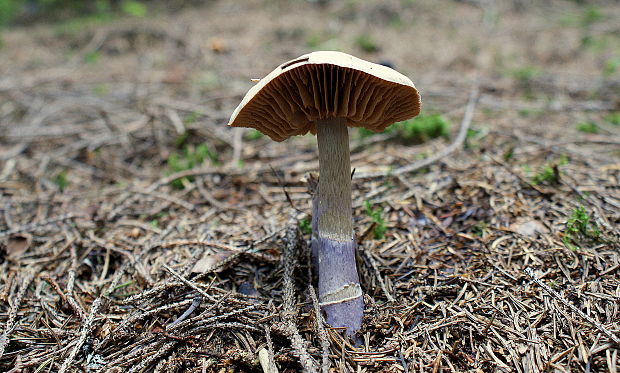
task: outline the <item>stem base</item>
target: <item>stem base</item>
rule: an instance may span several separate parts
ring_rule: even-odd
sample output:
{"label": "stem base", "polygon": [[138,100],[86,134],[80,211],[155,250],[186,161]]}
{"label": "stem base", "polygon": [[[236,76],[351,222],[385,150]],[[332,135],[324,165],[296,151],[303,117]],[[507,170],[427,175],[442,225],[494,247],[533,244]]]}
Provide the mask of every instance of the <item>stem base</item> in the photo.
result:
{"label": "stem base", "polygon": [[354,239],[344,242],[322,237],[319,231],[317,243],[318,249],[319,295],[322,309],[326,312],[326,322],[333,327],[345,327],[348,335],[352,335],[361,328],[364,307],[362,290],[360,286],[355,257],[355,243]]}

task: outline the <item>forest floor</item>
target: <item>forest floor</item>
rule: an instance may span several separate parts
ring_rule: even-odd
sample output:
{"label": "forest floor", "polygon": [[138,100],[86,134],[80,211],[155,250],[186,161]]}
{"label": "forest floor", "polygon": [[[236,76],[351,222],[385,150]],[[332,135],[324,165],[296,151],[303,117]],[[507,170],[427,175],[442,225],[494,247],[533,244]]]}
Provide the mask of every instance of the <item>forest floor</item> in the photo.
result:
{"label": "forest floor", "polygon": [[[0,372],[110,371],[209,372],[267,372],[260,362],[274,362],[280,372],[312,371],[359,372],[617,372],[620,365],[620,26],[618,2],[534,1],[342,1],[320,2],[272,0],[220,1],[174,11],[104,20],[93,17],[1,30],[0,52]],[[286,60],[319,49],[338,49],[372,61],[386,61],[413,80],[422,95],[424,117],[440,119],[445,136],[405,138],[398,131],[370,136],[351,130],[355,224],[359,243],[359,263],[367,310],[358,345],[344,338],[341,330],[324,329],[313,301],[314,279],[308,253],[310,201],[305,180],[317,167],[316,138],[304,135],[278,144],[251,130],[227,128],[227,119],[252,83]],[[404,167],[434,156],[452,144],[456,151],[408,172]]]}

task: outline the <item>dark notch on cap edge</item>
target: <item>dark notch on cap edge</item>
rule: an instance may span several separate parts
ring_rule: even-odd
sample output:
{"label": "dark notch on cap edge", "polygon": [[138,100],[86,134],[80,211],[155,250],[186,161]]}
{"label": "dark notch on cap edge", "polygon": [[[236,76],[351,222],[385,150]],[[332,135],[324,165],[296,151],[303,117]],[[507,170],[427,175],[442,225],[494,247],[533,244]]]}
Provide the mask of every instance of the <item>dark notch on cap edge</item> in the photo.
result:
{"label": "dark notch on cap edge", "polygon": [[282,65],[281,68],[282,70],[288,67],[298,63],[305,62],[309,60],[309,57],[304,57],[306,58],[302,58],[295,60],[294,60]]}

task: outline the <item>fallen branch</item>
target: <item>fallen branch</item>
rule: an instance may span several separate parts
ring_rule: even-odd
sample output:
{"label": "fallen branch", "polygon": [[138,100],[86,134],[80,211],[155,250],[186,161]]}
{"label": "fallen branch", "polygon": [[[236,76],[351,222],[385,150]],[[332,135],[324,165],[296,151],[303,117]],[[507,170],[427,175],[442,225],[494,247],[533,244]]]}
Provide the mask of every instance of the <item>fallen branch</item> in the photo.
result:
{"label": "fallen branch", "polygon": [[0,337],[0,358],[3,356],[5,349],[8,344],[9,340],[9,336],[12,332],[15,326],[15,322],[22,300],[25,295],[27,290],[34,278],[34,273],[29,271],[26,274],[23,279],[18,292],[16,296],[11,305],[10,309],[8,313],[8,318],[5,327],[4,331]]}
{"label": "fallen branch", "polygon": [[295,225],[288,229],[286,236],[286,245],[282,256],[284,269],[283,278],[284,287],[283,298],[283,308],[281,316],[283,321],[283,330],[290,340],[293,348],[299,357],[302,366],[305,372],[318,372],[314,361],[305,348],[306,342],[300,334],[296,324],[296,315],[297,315],[294,298],[293,273],[296,266],[296,251],[299,244],[299,233]]}
{"label": "fallen branch", "polygon": [[329,373],[331,363],[329,359],[330,344],[328,335],[324,325],[324,319],[321,312],[317,295],[313,287],[309,285],[309,292],[312,300],[315,313],[316,317],[316,322],[317,332],[321,345],[321,355],[322,359],[321,368],[322,373]]}
{"label": "fallen branch", "polygon": [[69,213],[67,214],[50,218],[44,221],[35,223],[30,223],[10,229],[6,231],[0,231],[0,238],[12,235],[18,233],[31,232],[41,228],[43,228],[53,224],[77,218],[81,218],[85,217],[84,215]]}
{"label": "fallen branch", "polygon": [[186,278],[179,274],[171,268],[165,264],[163,264],[162,267],[176,278],[186,285],[197,291],[199,293],[204,297],[209,300],[214,302],[217,300],[212,296],[210,295],[204,290],[191,281],[186,279]]}
{"label": "fallen branch", "polygon": [[[116,273],[106,291],[104,292],[95,299],[92,304],[87,319],[82,323],[82,327],[79,338],[77,342],[67,358],[64,361],[60,368],[59,372],[62,373],[66,372],[70,367],[78,353],[81,349],[91,331],[93,324],[102,305],[107,299],[104,297],[114,292],[120,282],[123,275],[129,266],[134,264],[130,261],[124,263]],[[149,252],[151,248],[148,248],[141,253],[136,259],[138,262],[141,256]]]}
{"label": "fallen branch", "polygon": [[97,315],[102,303],[102,297],[97,297],[91,306],[91,309],[88,316],[86,320],[83,324],[79,339],[77,343],[72,350],[61,366],[59,372],[63,373],[67,371],[85,342],[88,335],[90,334],[92,325]]}

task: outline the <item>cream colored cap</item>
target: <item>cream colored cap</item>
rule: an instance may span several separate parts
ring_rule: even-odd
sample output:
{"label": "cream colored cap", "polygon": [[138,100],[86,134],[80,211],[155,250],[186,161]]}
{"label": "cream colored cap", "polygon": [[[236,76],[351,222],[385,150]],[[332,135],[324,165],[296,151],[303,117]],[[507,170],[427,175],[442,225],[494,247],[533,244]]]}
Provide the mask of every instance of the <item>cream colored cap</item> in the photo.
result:
{"label": "cream colored cap", "polygon": [[293,135],[303,135],[309,132],[316,134],[315,120],[339,117],[347,118],[347,125],[351,127],[362,127],[379,133],[389,125],[418,115],[420,110],[420,95],[409,78],[388,67],[366,61],[341,52],[329,51],[320,51],[304,55],[281,65],[250,89],[231,117],[229,126],[254,128],[276,141],[282,141]]}

